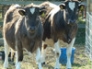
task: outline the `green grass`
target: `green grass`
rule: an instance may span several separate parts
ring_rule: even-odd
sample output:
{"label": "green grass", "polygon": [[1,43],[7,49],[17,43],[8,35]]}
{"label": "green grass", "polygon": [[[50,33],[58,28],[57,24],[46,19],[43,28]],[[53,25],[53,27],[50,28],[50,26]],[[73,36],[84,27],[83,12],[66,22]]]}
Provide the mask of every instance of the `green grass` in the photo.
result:
{"label": "green grass", "polygon": [[[91,69],[92,67],[92,63],[85,55],[84,51],[84,49],[85,51],[84,46],[80,45],[77,47],[75,44],[76,49],[75,54],[74,62],[72,66],[72,69]],[[38,69],[37,66],[35,59],[34,60],[35,56],[34,55],[30,56],[27,55],[27,52],[24,52],[24,56],[25,54],[24,59],[21,65],[22,65],[22,69],[34,69],[32,68],[37,69]],[[48,47],[47,50],[48,50],[46,56],[46,62],[47,64],[43,66],[43,69],[54,69],[55,63],[55,56],[53,52],[52,53],[52,48]],[[15,66],[10,64],[9,65],[9,69],[15,69]],[[0,59],[0,69],[3,69],[3,63]],[[60,67],[63,69],[67,69],[65,68],[66,66],[61,64]],[[1,46],[2,49],[0,49],[1,50],[3,50],[3,46],[2,48]],[[79,46],[80,46],[80,47],[79,48]]]}
{"label": "green grass", "polygon": [[77,34],[75,44],[77,44],[84,45],[85,43],[85,28],[79,28]]}
{"label": "green grass", "polygon": [[78,18],[78,23],[81,24],[85,24],[85,20],[87,20],[81,16],[79,17]]}

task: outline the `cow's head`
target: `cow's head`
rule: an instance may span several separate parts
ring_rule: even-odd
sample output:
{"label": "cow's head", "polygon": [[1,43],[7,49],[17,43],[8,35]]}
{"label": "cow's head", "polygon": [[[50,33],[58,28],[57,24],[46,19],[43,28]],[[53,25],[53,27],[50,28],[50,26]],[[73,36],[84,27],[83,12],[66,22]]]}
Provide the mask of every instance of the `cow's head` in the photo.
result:
{"label": "cow's head", "polygon": [[80,4],[80,2],[76,0],[69,0],[65,1],[62,5],[61,3],[60,8],[62,10],[64,10],[64,18],[66,22],[66,23],[71,24],[72,23],[76,23],[77,17],[78,19],[78,14],[79,10],[83,10],[84,9],[84,5]]}
{"label": "cow's head", "polygon": [[25,25],[26,29],[31,36],[35,34],[36,34],[36,32],[38,28],[41,23],[39,16],[40,15],[44,12],[45,12],[44,8],[45,10],[45,7],[40,7],[36,5],[32,4],[31,5],[27,5],[24,9],[21,9],[18,11],[20,15],[24,16],[25,18]]}

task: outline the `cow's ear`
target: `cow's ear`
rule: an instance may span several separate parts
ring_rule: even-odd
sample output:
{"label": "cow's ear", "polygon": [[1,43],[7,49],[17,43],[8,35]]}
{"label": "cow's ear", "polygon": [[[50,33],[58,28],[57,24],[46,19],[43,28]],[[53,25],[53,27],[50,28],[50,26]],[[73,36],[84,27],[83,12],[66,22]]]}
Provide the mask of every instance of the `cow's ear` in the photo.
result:
{"label": "cow's ear", "polygon": [[42,10],[38,13],[42,16],[40,17],[44,17],[46,13],[46,11],[44,10]]}
{"label": "cow's ear", "polygon": [[39,14],[43,17],[44,17],[46,13],[46,9],[43,5],[43,7],[40,7]]}
{"label": "cow's ear", "polygon": [[79,10],[82,11],[86,8],[85,7],[84,5],[79,5]]}
{"label": "cow's ear", "polygon": [[23,9],[21,9],[18,11],[20,15],[24,16],[25,14],[25,10]]}
{"label": "cow's ear", "polygon": [[59,4],[60,9],[65,9],[65,4],[61,4],[60,6]]}

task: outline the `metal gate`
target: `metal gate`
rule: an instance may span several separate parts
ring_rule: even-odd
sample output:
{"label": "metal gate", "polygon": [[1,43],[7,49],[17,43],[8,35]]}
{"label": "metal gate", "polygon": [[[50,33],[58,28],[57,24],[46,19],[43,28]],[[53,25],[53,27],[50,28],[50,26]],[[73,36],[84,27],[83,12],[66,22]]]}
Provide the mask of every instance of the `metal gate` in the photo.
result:
{"label": "metal gate", "polygon": [[87,11],[86,24],[86,34],[85,38],[86,38],[85,42],[86,52],[87,56],[91,59],[92,62],[92,0],[87,0]]}
{"label": "metal gate", "polygon": [[86,22],[87,20],[86,25],[86,34],[85,38],[86,38],[85,44],[87,45],[85,45],[86,49],[86,53],[88,57],[92,60],[92,15],[88,12],[87,11],[87,15]]}

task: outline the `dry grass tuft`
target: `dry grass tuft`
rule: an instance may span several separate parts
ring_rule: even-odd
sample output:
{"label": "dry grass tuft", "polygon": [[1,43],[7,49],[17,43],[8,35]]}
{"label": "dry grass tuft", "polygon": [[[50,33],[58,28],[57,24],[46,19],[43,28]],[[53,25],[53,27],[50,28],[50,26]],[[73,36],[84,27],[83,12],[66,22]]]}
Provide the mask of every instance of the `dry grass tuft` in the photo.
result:
{"label": "dry grass tuft", "polygon": [[[71,69],[92,69],[92,63],[85,55],[85,50],[84,46],[79,45],[75,45],[76,48],[74,61],[73,68]],[[25,53],[24,51],[24,59],[21,65],[22,65],[22,69],[38,69],[37,66],[36,62],[34,58],[35,58],[35,54],[32,56],[27,55],[26,51]],[[54,48],[48,47],[47,49],[48,51],[46,55],[46,62],[47,64],[43,66],[43,69],[54,69],[55,61],[55,56],[53,51],[51,50]],[[1,59],[0,62],[0,69],[3,69],[3,63]],[[8,69],[15,69],[15,66],[13,65],[9,65],[10,68]],[[65,65],[61,65],[61,68],[64,69],[65,69]],[[3,50],[3,47],[1,47],[0,50]]]}

